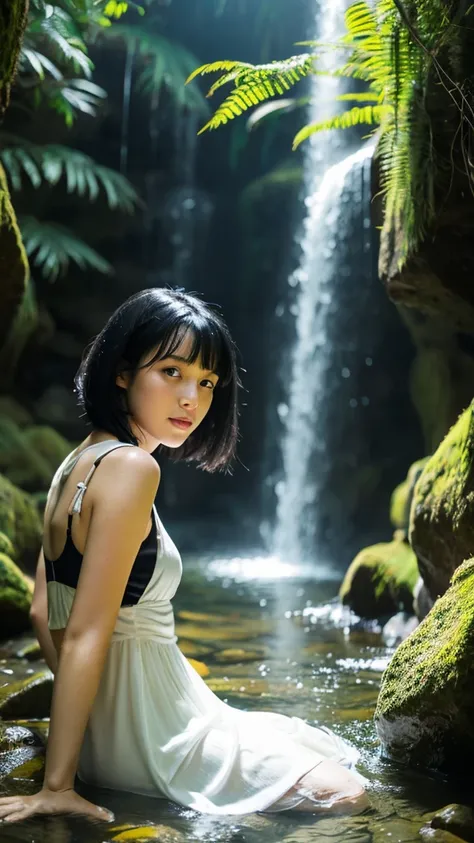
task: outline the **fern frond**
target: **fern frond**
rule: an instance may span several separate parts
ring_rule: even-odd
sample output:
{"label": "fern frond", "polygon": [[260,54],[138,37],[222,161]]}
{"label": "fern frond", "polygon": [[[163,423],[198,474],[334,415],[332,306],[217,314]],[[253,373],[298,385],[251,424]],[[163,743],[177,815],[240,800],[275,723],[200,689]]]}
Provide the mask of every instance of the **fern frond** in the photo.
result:
{"label": "fern frond", "polygon": [[99,107],[107,95],[105,90],[96,84],[84,79],[68,79],[42,86],[38,95],[49,101],[49,105],[63,116],[67,125],[71,127],[78,112],[91,116],[95,116]]}
{"label": "fern frond", "polygon": [[132,49],[137,58],[142,60],[142,65],[137,75],[137,88],[146,95],[164,88],[169,92],[175,102],[181,107],[187,106],[204,114],[208,114],[208,108],[204,98],[198,90],[186,89],[185,84],[187,78],[196,64],[196,58],[192,53],[181,45],[143,27],[118,23],[101,33],[104,43],[120,40],[128,49]]}
{"label": "fern frond", "polygon": [[[210,129],[216,129],[238,116],[250,108],[271,98],[285,94],[296,84],[314,71],[313,57],[307,53],[287,60],[261,65],[256,65],[240,70],[236,77],[233,71],[230,75],[235,83],[235,87],[216,111],[212,118],[200,130],[198,135]],[[209,95],[229,79],[229,74],[225,74],[223,83],[219,80],[210,90]]]}
{"label": "fern frond", "polygon": [[27,253],[32,262],[38,266],[44,277],[51,281],[55,281],[67,272],[71,262],[75,264],[82,270],[92,269],[105,274],[109,274],[113,272],[111,265],[100,255],[66,228],[53,222],[43,222],[31,216],[19,217],[19,223],[23,241]]}
{"label": "fern frond", "polygon": [[255,66],[246,62],[227,60],[221,60],[202,65],[191,72],[186,80],[186,84],[188,84],[199,76],[203,76],[212,73],[219,72],[223,72],[226,74],[246,69],[250,69]]}
{"label": "fern frond", "polygon": [[38,51],[28,47],[24,44],[20,54],[19,67],[21,72],[25,72],[28,66],[36,73],[40,80],[44,79],[47,72],[55,79],[59,81],[62,77],[62,73],[50,59]]}
{"label": "fern frond", "polygon": [[368,105],[361,107],[354,107],[347,111],[320,122],[307,125],[300,130],[293,141],[293,149],[295,150],[301,143],[312,135],[319,132],[328,130],[352,128],[361,124],[374,125],[379,125],[391,112],[390,106],[374,106]]}
{"label": "fern frond", "polygon": [[128,180],[119,173],[107,167],[98,164],[91,158],[80,151],[59,145],[48,145],[42,146],[24,142],[0,149],[0,159],[9,175],[13,190],[21,190],[21,172],[26,173],[35,189],[45,182],[53,187],[64,177],[68,193],[75,193],[92,201],[97,198],[101,190],[104,191],[110,208],[133,213],[140,201],[136,192]]}
{"label": "fern frond", "polygon": [[92,62],[87,53],[87,48],[79,30],[72,16],[58,6],[49,6],[52,11],[49,15],[47,10],[44,17],[39,23],[39,32],[48,39],[52,48],[60,60],[72,65],[75,72],[81,72],[87,78],[91,77],[93,66]]}

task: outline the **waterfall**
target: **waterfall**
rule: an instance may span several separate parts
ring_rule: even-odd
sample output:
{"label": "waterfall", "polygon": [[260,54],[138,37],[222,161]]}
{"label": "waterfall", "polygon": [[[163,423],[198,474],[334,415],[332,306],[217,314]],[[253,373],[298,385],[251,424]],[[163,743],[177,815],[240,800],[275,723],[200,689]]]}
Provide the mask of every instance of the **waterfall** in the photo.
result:
{"label": "waterfall", "polygon": [[[326,132],[312,137],[305,162],[306,218],[304,222],[299,266],[289,279],[290,295],[294,296],[290,309],[295,318],[295,338],[291,354],[281,363],[287,395],[277,408],[283,428],[282,454],[283,476],[276,484],[277,510],[274,551],[281,559],[304,562],[316,556],[320,565],[327,562],[328,535],[343,528],[344,513],[328,484],[335,448],[344,449],[344,436],[350,421],[350,412],[367,401],[367,397],[352,394],[351,369],[346,360],[355,350],[353,326],[344,290],[350,291],[363,266],[371,263],[370,198],[370,166],[372,146],[367,144],[354,152],[354,140],[345,132]],[[314,80],[310,120],[316,122],[335,112],[337,94],[343,91],[344,79],[319,76]],[[317,39],[323,42],[334,42],[343,29],[346,0],[328,0],[319,11]],[[341,57],[335,52],[330,54],[329,69]],[[359,293],[363,297],[364,283],[359,283]]]}

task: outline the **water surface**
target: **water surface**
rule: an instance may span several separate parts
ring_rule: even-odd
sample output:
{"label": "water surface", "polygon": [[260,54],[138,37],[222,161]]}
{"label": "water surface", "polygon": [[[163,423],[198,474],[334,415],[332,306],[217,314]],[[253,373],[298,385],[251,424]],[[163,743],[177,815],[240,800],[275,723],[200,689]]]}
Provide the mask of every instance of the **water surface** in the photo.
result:
{"label": "water surface", "polygon": [[[310,569],[299,571],[274,559],[249,559],[184,558],[184,578],[174,603],[179,639],[185,654],[202,662],[210,671],[205,681],[227,703],[249,710],[268,710],[301,717],[316,725],[324,724],[355,744],[361,753],[360,771],[370,780],[371,811],[363,816],[348,819],[285,814],[214,817],[183,809],[167,801],[84,787],[82,794],[114,811],[116,822],[98,825],[71,816],[34,819],[21,825],[1,826],[0,843],[107,843],[111,841],[159,840],[163,843],[203,841],[207,843],[298,843],[343,843],[419,842],[419,830],[431,813],[451,802],[472,803],[472,791],[466,782],[449,782],[443,777],[400,769],[381,758],[372,718],[381,677],[393,651],[384,644],[379,630],[373,625],[365,628],[335,601],[339,581],[324,571],[317,578]],[[2,793],[34,792],[41,781],[42,750],[29,748],[21,766],[2,779]],[[3,661],[2,670],[13,670],[12,679],[40,666],[34,663]]]}

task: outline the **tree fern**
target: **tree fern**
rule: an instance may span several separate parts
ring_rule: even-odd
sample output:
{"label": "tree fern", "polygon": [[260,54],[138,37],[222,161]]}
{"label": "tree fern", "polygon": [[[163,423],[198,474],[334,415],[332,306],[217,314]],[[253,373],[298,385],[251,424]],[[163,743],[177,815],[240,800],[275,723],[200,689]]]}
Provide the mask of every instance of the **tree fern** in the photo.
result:
{"label": "tree fern", "polygon": [[23,241],[28,255],[32,263],[38,267],[45,278],[51,281],[55,281],[68,270],[71,262],[75,264],[82,270],[90,269],[107,274],[112,273],[112,268],[108,262],[94,250],[78,238],[67,228],[56,223],[40,221],[31,216],[19,217],[19,222]]}
{"label": "tree fern", "polygon": [[135,210],[140,201],[136,192],[128,180],[119,173],[107,167],[98,164],[91,158],[80,151],[55,144],[41,146],[6,136],[0,135],[0,145],[3,138],[8,144],[0,148],[0,160],[4,166],[14,190],[22,190],[22,173],[28,177],[33,187],[38,188],[45,182],[52,186],[64,179],[68,193],[75,193],[92,201],[98,197],[100,190],[105,193],[109,207],[131,213]]}

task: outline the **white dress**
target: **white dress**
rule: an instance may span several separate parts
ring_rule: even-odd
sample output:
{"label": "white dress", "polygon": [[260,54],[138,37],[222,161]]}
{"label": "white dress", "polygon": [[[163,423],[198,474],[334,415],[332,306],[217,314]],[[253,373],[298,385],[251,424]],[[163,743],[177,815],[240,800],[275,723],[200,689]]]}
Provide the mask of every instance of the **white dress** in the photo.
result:
{"label": "white dress", "polygon": [[[100,683],[86,731],[79,762],[78,777],[89,784],[152,796],[168,798],[185,807],[209,814],[243,814],[268,809],[301,778],[326,758],[351,768],[358,758],[358,751],[329,730],[312,727],[299,718],[268,712],[248,712],[232,707],[216,697],[178,649],[171,602],[181,581],[182,567],[180,555],[153,507],[158,535],[158,549],[153,576],[137,604],[120,608]],[[60,582],[48,582],[49,628],[55,629],[66,627],[76,590]],[[51,490],[61,484],[70,456],[57,471]]]}

